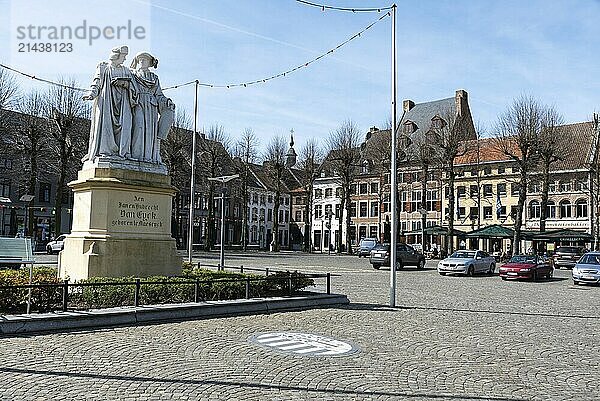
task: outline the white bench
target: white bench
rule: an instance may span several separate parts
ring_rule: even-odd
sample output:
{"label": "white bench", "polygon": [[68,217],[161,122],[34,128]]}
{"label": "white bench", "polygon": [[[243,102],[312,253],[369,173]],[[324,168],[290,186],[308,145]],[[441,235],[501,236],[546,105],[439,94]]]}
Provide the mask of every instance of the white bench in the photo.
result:
{"label": "white bench", "polygon": [[19,267],[24,264],[34,264],[32,242],[30,238],[0,238],[0,266],[5,265]]}

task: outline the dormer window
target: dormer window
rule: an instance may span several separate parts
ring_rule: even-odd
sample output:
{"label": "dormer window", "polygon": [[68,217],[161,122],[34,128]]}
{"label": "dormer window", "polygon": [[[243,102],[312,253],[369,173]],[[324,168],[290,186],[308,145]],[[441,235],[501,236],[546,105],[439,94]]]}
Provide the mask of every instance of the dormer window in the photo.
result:
{"label": "dormer window", "polygon": [[407,121],[406,123],[405,121],[403,128],[403,132],[406,134],[411,134],[415,132],[418,128],[415,123],[411,121]]}
{"label": "dormer window", "polygon": [[441,117],[437,116],[435,116],[432,120],[432,128],[435,129],[441,129],[445,127],[446,123]]}

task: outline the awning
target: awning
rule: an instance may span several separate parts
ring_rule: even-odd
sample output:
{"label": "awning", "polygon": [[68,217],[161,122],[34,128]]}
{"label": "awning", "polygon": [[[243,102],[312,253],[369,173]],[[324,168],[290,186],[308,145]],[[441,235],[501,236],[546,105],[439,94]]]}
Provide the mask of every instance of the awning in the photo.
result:
{"label": "awning", "polygon": [[[424,231],[426,235],[442,235],[444,236],[449,235],[449,231],[448,227],[441,226],[437,225],[426,227]],[[404,235],[421,235],[423,231],[419,230],[413,230],[415,231],[405,232]],[[464,236],[466,233],[460,230],[454,229],[452,232],[454,236]]]}
{"label": "awning", "polygon": [[565,241],[591,241],[593,238],[593,236],[585,232],[568,229],[560,229],[551,231],[541,232],[532,236],[532,240],[558,241],[564,240]]}
{"label": "awning", "polygon": [[491,225],[478,229],[466,234],[466,237],[471,238],[513,238],[514,232],[512,229],[499,225]]}

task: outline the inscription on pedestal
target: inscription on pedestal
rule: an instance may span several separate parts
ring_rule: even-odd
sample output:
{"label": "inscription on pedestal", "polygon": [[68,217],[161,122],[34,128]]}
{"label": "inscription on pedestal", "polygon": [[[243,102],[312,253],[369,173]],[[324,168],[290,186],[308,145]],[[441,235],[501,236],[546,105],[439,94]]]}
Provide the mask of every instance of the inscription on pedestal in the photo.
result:
{"label": "inscription on pedestal", "polygon": [[156,233],[163,232],[167,229],[167,220],[168,216],[165,216],[166,207],[164,206],[165,199],[159,199],[149,195],[137,195],[129,194],[125,196],[114,200],[111,208],[110,228],[115,231],[134,232],[152,232]]}

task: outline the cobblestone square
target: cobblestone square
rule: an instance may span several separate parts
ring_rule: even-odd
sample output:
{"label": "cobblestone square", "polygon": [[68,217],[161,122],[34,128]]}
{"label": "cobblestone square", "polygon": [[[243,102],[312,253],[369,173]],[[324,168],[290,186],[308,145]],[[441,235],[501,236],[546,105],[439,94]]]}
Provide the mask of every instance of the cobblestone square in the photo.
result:
{"label": "cobblestone square", "polygon": [[[569,270],[556,271],[554,279],[537,282],[503,282],[498,276],[462,277],[443,277],[438,275],[431,260],[423,272],[408,268],[397,273],[397,308],[389,308],[389,269],[373,270],[367,260],[354,257],[283,253],[279,255],[247,253],[228,256],[226,264],[333,273],[332,291],[348,294],[352,304],[343,307],[107,329],[0,338],[0,399],[9,400],[263,400],[595,400],[600,398],[596,375],[600,355],[597,344],[600,314],[597,309],[599,287],[573,286]],[[248,342],[252,335],[273,332],[302,332],[347,341],[359,348],[358,352],[338,357],[287,355]],[[200,254],[198,260],[205,264],[216,264],[217,254]]]}

